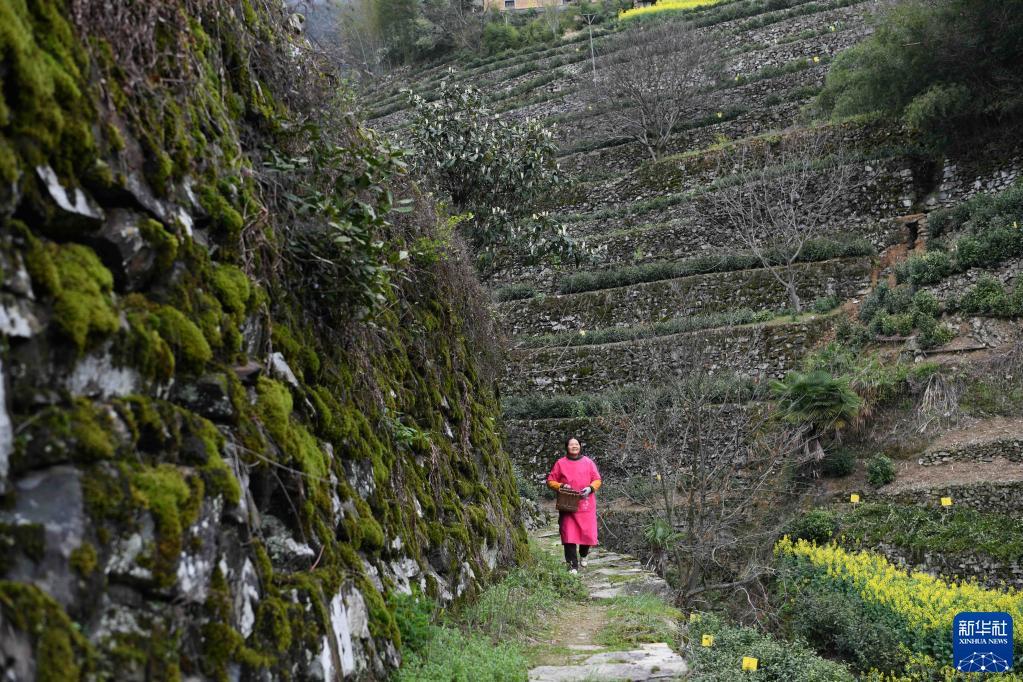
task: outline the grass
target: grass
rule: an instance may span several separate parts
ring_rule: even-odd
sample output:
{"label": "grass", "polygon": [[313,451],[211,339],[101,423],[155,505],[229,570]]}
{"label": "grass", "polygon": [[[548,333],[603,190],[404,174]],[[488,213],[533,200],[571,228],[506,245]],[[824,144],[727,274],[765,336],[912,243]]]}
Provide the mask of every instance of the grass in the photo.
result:
{"label": "grass", "polygon": [[[845,666],[822,658],[801,640],[785,641],[753,628],[730,625],[714,614],[693,614],[693,619],[684,633],[685,655],[692,665],[691,680],[725,682],[755,679],[759,682],[788,682],[793,679],[808,682],[852,682],[855,678]],[[758,670],[753,673],[741,673],[741,662],[744,656],[758,659]],[[708,647],[701,646],[703,634],[713,635],[713,645]]]}
{"label": "grass", "polygon": [[395,595],[390,599],[402,637],[402,666],[393,678],[399,682],[472,682],[483,680],[518,682],[526,680],[530,662],[526,652],[537,632],[539,623],[544,623],[565,600],[578,602],[585,598],[585,591],[578,576],[569,574],[559,558],[531,546],[530,562],[512,570],[503,579],[484,590],[476,601],[453,612],[443,612],[434,602],[422,596]]}
{"label": "grass", "polygon": [[1023,519],[1007,517],[1001,514],[987,514],[971,509],[956,507],[949,511],[926,507],[868,503],[859,505],[852,511],[840,517],[838,533],[845,536],[844,544],[870,546],[882,541],[912,550],[953,554],[974,553],[983,554],[1000,561],[1012,561],[1023,555]]}
{"label": "grass", "polygon": [[[574,273],[559,280],[558,285],[559,293],[566,294],[624,286],[635,284],[705,274],[760,268],[764,265],[757,256],[749,253],[731,253],[701,256],[673,262],[656,262],[616,269]],[[807,243],[797,262],[817,262],[838,258],[862,257],[874,254],[874,247],[865,239],[846,240],[816,239]],[[783,263],[787,258],[785,253],[768,251],[766,255],[771,264]]]}
{"label": "grass", "polygon": [[522,336],[516,341],[515,348],[531,348],[592,345],[644,339],[712,328],[765,322],[777,317],[780,313],[773,311],[755,312],[749,309],[682,317],[652,324],[639,325],[628,327],[599,329],[594,331],[568,332],[538,336]]}
{"label": "grass", "polygon": [[678,640],[678,622],[682,617],[682,613],[657,596],[648,594],[615,597],[607,602],[608,622],[597,634],[596,641],[600,645],[615,649],[630,649],[644,643],[665,642],[671,644]]}

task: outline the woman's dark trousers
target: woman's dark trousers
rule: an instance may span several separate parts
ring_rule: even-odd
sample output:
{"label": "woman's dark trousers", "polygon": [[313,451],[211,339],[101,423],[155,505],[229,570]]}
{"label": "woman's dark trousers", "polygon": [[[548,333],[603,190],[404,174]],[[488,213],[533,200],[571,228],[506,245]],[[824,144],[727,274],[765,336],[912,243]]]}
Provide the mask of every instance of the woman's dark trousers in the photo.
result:
{"label": "woman's dark trousers", "polygon": [[[571,568],[578,569],[579,567],[579,557],[583,558],[587,557],[590,547],[591,546],[586,545],[567,544],[563,544],[565,559]],[[577,547],[578,549],[578,556],[577,553]]]}

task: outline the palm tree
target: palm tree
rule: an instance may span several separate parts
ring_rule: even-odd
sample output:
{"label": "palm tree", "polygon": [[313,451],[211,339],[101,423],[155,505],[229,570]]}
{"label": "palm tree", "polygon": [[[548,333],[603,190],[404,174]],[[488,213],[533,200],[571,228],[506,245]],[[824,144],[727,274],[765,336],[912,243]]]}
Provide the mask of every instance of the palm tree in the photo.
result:
{"label": "palm tree", "polygon": [[805,450],[811,461],[818,462],[824,457],[824,450],[821,444],[821,439],[832,434],[837,434],[857,417],[863,405],[863,400],[851,387],[849,377],[834,377],[823,369],[807,373],[791,372],[781,381],[772,382],[771,389],[778,401],[779,414],[784,421],[797,425],[804,429],[806,434]]}

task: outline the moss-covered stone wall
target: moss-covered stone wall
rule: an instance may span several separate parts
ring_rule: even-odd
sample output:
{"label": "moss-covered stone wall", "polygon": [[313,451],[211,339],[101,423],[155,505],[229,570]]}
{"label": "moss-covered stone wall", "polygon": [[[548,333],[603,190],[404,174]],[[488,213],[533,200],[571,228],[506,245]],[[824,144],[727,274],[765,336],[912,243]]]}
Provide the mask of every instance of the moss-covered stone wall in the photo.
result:
{"label": "moss-covered stone wall", "polygon": [[[282,5],[245,0],[106,3],[103,12],[75,0],[13,0],[0,4],[0,572],[0,657],[18,680],[383,679],[400,661],[400,636],[386,596],[418,588],[444,602],[464,597],[501,565],[521,557],[526,547],[510,465],[500,445],[494,387],[469,340],[463,296],[449,279],[460,267],[433,235],[380,227],[389,281],[373,314],[361,319],[311,308],[285,257],[289,244],[271,185],[262,176],[267,149],[309,120],[286,69],[316,70],[300,62],[302,36],[289,34]],[[334,177],[334,192],[349,192],[360,210],[367,174]],[[373,139],[352,122],[352,145]],[[318,74],[322,88],[335,89],[329,73]]]}

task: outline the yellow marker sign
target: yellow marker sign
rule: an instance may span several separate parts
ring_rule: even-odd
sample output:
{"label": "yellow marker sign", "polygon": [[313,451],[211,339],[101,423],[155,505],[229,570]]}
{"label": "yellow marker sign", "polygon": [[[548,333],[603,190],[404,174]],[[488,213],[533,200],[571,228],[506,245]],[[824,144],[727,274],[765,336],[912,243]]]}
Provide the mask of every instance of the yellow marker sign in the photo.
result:
{"label": "yellow marker sign", "polygon": [[942,497],[940,501],[941,502],[941,506],[945,507],[949,507],[952,506],[952,498],[950,497]]}
{"label": "yellow marker sign", "polygon": [[723,118],[723,112],[717,112],[716,115],[719,119]]}
{"label": "yellow marker sign", "polygon": [[714,636],[710,634],[702,634],[702,647],[712,647],[714,642]]}
{"label": "yellow marker sign", "polygon": [[813,58],[813,62],[815,63],[819,63],[820,61],[820,60],[819,56],[814,56]]}
{"label": "yellow marker sign", "polygon": [[742,670],[756,671],[758,668],[758,659],[756,658],[744,656],[742,660]]}
{"label": "yellow marker sign", "polygon": [[850,502],[854,504],[856,504],[860,502],[860,495],[855,493],[850,495]]}

